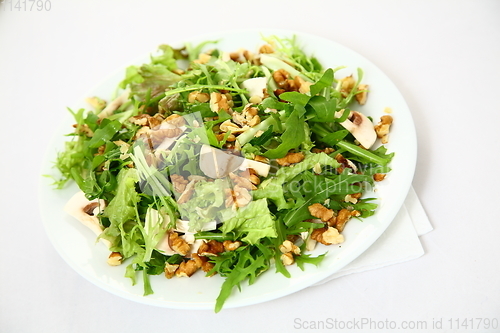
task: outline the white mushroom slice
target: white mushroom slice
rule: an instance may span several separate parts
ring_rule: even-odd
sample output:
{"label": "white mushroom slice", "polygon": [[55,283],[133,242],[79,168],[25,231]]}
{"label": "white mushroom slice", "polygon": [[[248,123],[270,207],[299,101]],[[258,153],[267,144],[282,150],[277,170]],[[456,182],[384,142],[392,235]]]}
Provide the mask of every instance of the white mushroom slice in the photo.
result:
{"label": "white mushroom slice", "polygon": [[226,153],[222,150],[211,147],[207,145],[203,145],[200,152],[200,168],[208,177],[216,179],[217,178],[222,178],[228,176],[232,172],[239,168],[245,159],[238,156]]}
{"label": "white mushroom slice", "polygon": [[126,90],[119,96],[107,105],[98,115],[98,119],[103,119],[108,117],[114,113],[118,108],[128,100],[129,96],[129,90]]}
{"label": "white mushroom slice", "polygon": [[204,239],[196,239],[192,245],[191,243],[191,247],[190,250],[188,254],[188,256],[190,256],[194,253],[198,253],[197,252],[199,248],[205,241]]}
{"label": "white mushroom slice", "polygon": [[193,233],[186,233],[183,235],[178,237],[186,241],[186,243],[191,244],[189,245],[194,244],[195,240],[196,240],[194,235],[196,235]]}
{"label": "white mushroom slice", "polygon": [[256,77],[258,78],[254,78],[248,79],[242,82],[242,86],[243,88],[248,90],[250,96],[257,96],[261,98],[265,97],[264,96],[264,91],[267,87],[267,78],[265,77]]}
{"label": "white mushroom slice", "polygon": [[371,147],[375,142],[377,138],[373,123],[366,116],[359,112],[355,111],[351,111],[350,116],[344,121],[340,123],[343,127],[349,131],[363,147],[367,149]]}
{"label": "white mushroom slice", "polygon": [[270,165],[265,163],[260,162],[253,160],[245,159],[241,165],[239,169],[243,171],[249,168],[254,169],[257,173],[258,174],[263,177],[267,177],[270,169]]}
{"label": "white mushroom slice", "polygon": [[[91,230],[98,236],[102,233],[103,229],[99,221],[97,214],[105,208],[105,201],[101,199],[98,199],[90,201],[86,198],[84,192],[80,191],[74,195],[67,203],[64,208],[67,213],[75,218]],[[109,241],[101,238],[100,241],[104,244],[109,248],[112,244]]]}
{"label": "white mushroom slice", "polygon": [[176,254],[176,252],[170,247],[169,240],[169,233],[171,232],[166,232],[163,236],[158,243],[155,248],[161,253],[165,255],[170,256]]}

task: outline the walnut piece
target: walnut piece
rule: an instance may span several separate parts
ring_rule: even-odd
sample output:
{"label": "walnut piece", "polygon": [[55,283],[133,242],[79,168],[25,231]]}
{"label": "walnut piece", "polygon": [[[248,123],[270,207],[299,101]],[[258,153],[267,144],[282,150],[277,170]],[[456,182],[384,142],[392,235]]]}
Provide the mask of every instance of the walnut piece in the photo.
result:
{"label": "walnut piece", "polygon": [[191,103],[199,102],[200,103],[205,103],[209,101],[210,99],[210,95],[207,93],[203,93],[199,91],[192,91],[188,96],[188,102]]}
{"label": "walnut piece", "polygon": [[308,207],[309,213],[313,216],[317,218],[321,219],[321,221],[326,222],[331,219],[334,215],[334,211],[331,209],[326,208],[326,207],[319,203],[316,203]]}
{"label": "walnut piece", "polygon": [[290,252],[286,252],[288,253],[283,253],[280,258],[284,265],[287,266],[291,265],[295,262],[293,254]]}
{"label": "walnut piece", "polygon": [[210,107],[213,112],[217,112],[217,113],[222,110],[229,111],[231,107],[230,106],[229,102],[228,97],[226,94],[222,94],[218,92],[212,92],[210,95]]}
{"label": "walnut piece", "polygon": [[289,240],[285,240],[279,247],[280,251],[283,253],[292,253],[296,255],[300,255],[300,248],[293,243],[293,242]]}
{"label": "walnut piece", "polygon": [[111,266],[117,266],[121,265],[123,258],[123,256],[118,252],[111,252],[111,253],[108,258],[107,263]]}
{"label": "walnut piece", "polygon": [[364,84],[359,84],[357,90],[361,92],[358,92],[355,96],[355,97],[357,101],[360,105],[364,105],[366,103],[368,91],[368,85]]}
{"label": "walnut piece", "polygon": [[179,268],[179,264],[170,264],[167,262],[165,263],[164,272],[167,279],[171,279],[175,274],[176,270]]}
{"label": "walnut piece", "polygon": [[172,174],[171,176],[171,180],[174,187],[174,190],[179,193],[183,193],[185,191],[186,187],[186,185],[190,182],[187,180],[182,176],[177,174]]}
{"label": "walnut piece", "polygon": [[242,243],[240,241],[236,241],[226,240],[223,243],[224,249],[227,251],[233,251],[240,247]]}
{"label": "walnut piece", "polygon": [[373,175],[373,179],[377,182],[379,182],[385,179],[386,175],[387,174],[377,173]]}
{"label": "walnut piece", "polygon": [[205,272],[209,272],[214,266],[214,264],[210,262],[209,263],[209,258],[206,256],[201,256],[198,254],[193,252],[192,257],[198,267],[200,268]]}
{"label": "walnut piece", "polygon": [[377,134],[378,138],[380,138],[382,143],[384,144],[388,143],[388,136],[391,124],[393,123],[393,119],[392,116],[388,115],[383,115],[385,116],[382,116],[379,123],[374,127]]}
{"label": "walnut piece", "polygon": [[185,125],[185,121],[183,117],[177,114],[173,114],[169,116],[164,120],[167,123],[172,125],[176,127],[181,127]]}
{"label": "walnut piece", "polygon": [[181,255],[184,256],[189,252],[190,248],[190,246],[186,241],[179,237],[178,233],[173,231],[169,233],[169,239],[168,239],[170,247],[176,252]]}
{"label": "walnut piece", "polygon": [[289,152],[285,157],[276,159],[276,161],[279,165],[284,166],[289,166],[289,165],[301,162],[305,158],[304,154],[300,152],[296,153],[293,153]]}
{"label": "walnut piece", "polygon": [[325,245],[339,244],[344,242],[344,238],[343,235],[339,234],[339,232],[336,228],[332,227],[325,227],[323,228],[319,228],[314,230],[311,234],[311,239],[315,240]]}
{"label": "walnut piece", "polygon": [[201,244],[197,252],[199,256],[216,256],[220,253],[224,252],[224,244],[215,240],[211,240],[202,244]]}
{"label": "walnut piece", "polygon": [[199,268],[195,261],[196,260],[188,260],[186,261],[181,263],[175,272],[176,277],[189,277],[193,275]]}
{"label": "walnut piece", "polygon": [[346,224],[350,219],[352,215],[351,216],[351,211],[345,208],[340,210],[335,218],[334,222],[332,226],[336,228],[341,233],[344,229]]}
{"label": "walnut piece", "polygon": [[259,49],[259,53],[264,54],[269,54],[274,53],[274,50],[272,46],[268,44],[263,44]]}

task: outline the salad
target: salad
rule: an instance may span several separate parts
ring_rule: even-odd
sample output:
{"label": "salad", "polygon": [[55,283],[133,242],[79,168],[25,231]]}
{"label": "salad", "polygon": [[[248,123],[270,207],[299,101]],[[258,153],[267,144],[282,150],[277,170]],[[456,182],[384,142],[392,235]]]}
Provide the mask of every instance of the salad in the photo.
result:
{"label": "salad", "polygon": [[344,242],[343,230],[351,223],[361,223],[363,218],[373,215],[377,207],[373,199],[362,195],[386,176],[393,153],[388,153],[385,147],[393,117],[383,114],[378,124],[355,109],[368,99],[368,85],[362,83],[363,71],[357,68],[356,75],[339,78],[334,74],[343,67],[325,69],[316,58],[305,53],[295,38],[265,37],[255,50],[218,50],[216,40],[194,45],[188,44],[178,49],[164,44],[144,65],[128,67],[114,97],[108,103],[100,96],[87,99],[91,109],[70,110],[76,122],[63,151],[57,155],[56,165],[62,176],[55,181],[58,188],[63,188],[68,181],[75,181],[80,190],[68,201],[65,210],[92,230],[111,253],[107,261],[111,266],[126,265],[126,276],[135,284],[141,274],[146,296],[154,292],[148,276],[164,274],[167,279],[189,277],[194,274],[219,275],[225,278],[214,308],[219,312],[230,294],[244,282],[253,284],[264,271],[273,270],[290,278],[287,266],[296,265],[305,270],[306,264],[319,265],[327,252],[315,256],[310,253],[317,246],[328,248]]}

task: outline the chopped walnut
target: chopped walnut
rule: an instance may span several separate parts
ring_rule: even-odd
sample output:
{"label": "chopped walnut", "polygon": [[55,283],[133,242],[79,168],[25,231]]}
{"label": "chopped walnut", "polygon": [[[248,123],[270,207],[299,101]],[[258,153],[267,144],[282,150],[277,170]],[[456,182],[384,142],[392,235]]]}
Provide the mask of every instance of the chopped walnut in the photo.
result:
{"label": "chopped walnut", "polygon": [[171,176],[171,180],[174,187],[174,190],[179,193],[181,193],[185,191],[186,187],[186,185],[190,182],[183,177],[183,176],[176,174],[172,174]]}
{"label": "chopped walnut", "polygon": [[272,46],[268,44],[264,44],[266,45],[262,45],[259,49],[259,53],[264,54],[269,54],[274,53],[274,50]]}
{"label": "chopped walnut", "polygon": [[350,168],[353,172],[357,172],[358,169],[357,168],[355,164],[351,161],[347,159],[342,155],[341,154],[337,154],[335,157],[335,159],[339,164],[340,162],[340,167],[337,168],[337,172],[340,173],[342,173],[343,172],[345,168]]}
{"label": "chopped walnut", "polygon": [[205,272],[209,272],[214,266],[214,264],[210,262],[209,263],[209,258],[205,256],[202,256],[196,253],[194,253],[193,252],[192,257],[198,267],[200,268]]}
{"label": "chopped walnut", "polygon": [[311,215],[322,220],[324,222],[325,222],[331,219],[334,215],[334,211],[331,209],[326,208],[326,207],[319,203],[316,203],[308,207],[308,209]]}
{"label": "chopped walnut", "polygon": [[377,182],[383,181],[385,179],[386,175],[387,174],[377,173],[373,175],[373,179]]}
{"label": "chopped walnut", "polygon": [[359,84],[357,90],[361,92],[358,92],[355,96],[355,97],[357,101],[360,105],[364,105],[366,103],[368,91],[368,85],[364,84]]}
{"label": "chopped walnut", "polygon": [[222,110],[228,111],[230,110],[230,106],[228,102],[228,97],[226,94],[222,94],[218,92],[212,92],[210,95],[210,107],[213,112],[219,112]]}
{"label": "chopped walnut", "polygon": [[192,62],[200,64],[204,64],[208,63],[211,57],[211,55],[206,53],[200,53],[197,59]]}
{"label": "chopped walnut", "polygon": [[284,166],[289,166],[289,165],[301,162],[305,157],[303,153],[301,152],[295,153],[291,153],[289,152],[285,157],[276,159],[276,161],[279,165]]}
{"label": "chopped walnut", "polygon": [[183,117],[177,114],[173,114],[169,116],[164,120],[164,121],[176,127],[181,127],[185,125],[185,121]]}
{"label": "chopped walnut", "polygon": [[287,266],[291,265],[295,262],[293,254],[290,252],[286,252],[288,253],[283,253],[280,258],[284,265]]}
{"label": "chopped walnut", "polygon": [[191,103],[199,102],[200,103],[205,103],[209,101],[210,100],[210,96],[208,93],[204,93],[199,91],[192,91],[188,96],[188,102]]}
{"label": "chopped walnut", "polygon": [[194,186],[197,181],[195,180],[191,180],[186,186],[184,191],[182,193],[177,199],[177,203],[179,204],[183,204],[187,202],[191,197],[194,192]]}
{"label": "chopped walnut", "polygon": [[328,147],[327,148],[321,149],[317,148],[313,148],[312,151],[314,153],[322,153],[322,152],[326,154],[330,154],[334,152],[335,150],[335,149]]}
{"label": "chopped walnut", "polygon": [[247,189],[238,185],[237,185],[232,189],[226,188],[225,191],[226,198],[225,205],[227,207],[234,207],[232,208],[243,207],[249,204],[252,199],[252,197]]}
{"label": "chopped walnut", "polygon": [[269,164],[269,159],[263,156],[259,155],[255,155],[254,160],[258,162]]}
{"label": "chopped walnut", "polygon": [[347,209],[341,209],[337,214],[334,221],[335,221],[333,225],[332,226],[336,228],[341,233],[344,229],[346,224],[350,219],[352,215],[351,216],[351,211]]}
{"label": "chopped walnut", "polygon": [[118,252],[111,252],[111,253],[108,258],[107,263],[111,266],[117,266],[121,265],[123,258],[123,256]]}
{"label": "chopped walnut", "polygon": [[314,229],[312,233],[311,234],[311,239],[315,240],[325,245],[339,244],[344,242],[344,238],[343,235],[339,234],[339,232],[336,228],[332,227],[326,227],[322,228]]}
{"label": "chopped walnut", "polygon": [[175,274],[176,270],[179,268],[179,264],[170,264],[167,262],[165,263],[164,272],[167,279],[171,279]]}
{"label": "chopped walnut", "polygon": [[388,136],[391,124],[392,124],[393,120],[392,116],[388,115],[384,115],[383,117],[382,115],[380,122],[374,127],[377,134],[378,138],[381,138],[381,142],[384,144],[388,143]]}
{"label": "chopped walnut", "polygon": [[186,241],[179,237],[178,233],[173,231],[169,233],[168,240],[170,246],[172,250],[183,256],[185,256],[190,250],[190,246]]}
{"label": "chopped walnut", "polygon": [[296,255],[300,255],[300,248],[293,243],[293,242],[289,240],[285,240],[279,247],[280,251],[283,253],[289,253],[289,252]]}
{"label": "chopped walnut", "polygon": [[350,75],[340,80],[341,86],[340,91],[343,97],[347,97],[354,87],[356,82],[355,82],[354,78]]}
{"label": "chopped walnut", "polygon": [[247,104],[244,108],[241,113],[237,112],[234,112],[232,116],[232,121],[237,124],[243,127],[248,126],[253,127],[259,124],[261,120],[258,114],[258,110],[257,108],[252,106],[252,104]]}
{"label": "chopped walnut", "polygon": [[261,182],[259,177],[255,174],[250,174],[250,178],[249,179],[251,183],[255,185],[259,185],[260,183]]}
{"label": "chopped walnut", "polygon": [[186,261],[181,263],[175,272],[176,277],[189,277],[193,275],[199,268],[196,263],[195,260],[188,260]]}
{"label": "chopped walnut", "polygon": [[134,116],[129,118],[129,122],[141,126],[147,126],[152,129],[157,127],[161,125],[161,120],[156,117],[151,116],[148,114],[139,114],[141,115]]}
{"label": "chopped walnut", "polygon": [[[232,142],[236,141],[236,137],[231,133],[227,136],[226,141],[227,142]],[[216,134],[216,137],[218,141],[223,141],[225,136],[226,136],[226,133],[222,133],[220,134]]]}
{"label": "chopped walnut", "polygon": [[360,198],[361,197],[361,193],[355,193],[353,194],[348,194],[344,197],[344,201],[347,202],[349,202],[353,204],[356,204]]}
{"label": "chopped walnut", "polygon": [[272,75],[275,82],[278,86],[278,87],[283,89],[286,87],[288,78],[290,76],[288,72],[283,69],[280,69],[273,72]]}
{"label": "chopped walnut", "polygon": [[251,127],[246,126],[240,127],[228,119],[229,120],[227,120],[220,124],[219,129],[223,132],[230,132],[233,134],[237,134],[242,133],[249,129]]}
{"label": "chopped walnut", "polygon": [[227,251],[233,251],[240,247],[242,243],[240,241],[236,241],[226,240],[223,243],[224,249]]}
{"label": "chopped walnut", "polygon": [[216,256],[220,253],[224,252],[224,244],[215,240],[210,240],[210,241],[202,243],[197,251],[198,255],[203,256]]}
{"label": "chopped walnut", "polygon": [[239,186],[248,190],[255,190],[256,188],[254,184],[252,183],[250,179],[245,177],[239,176],[233,173],[229,173],[229,176],[231,180],[232,180],[234,184]]}

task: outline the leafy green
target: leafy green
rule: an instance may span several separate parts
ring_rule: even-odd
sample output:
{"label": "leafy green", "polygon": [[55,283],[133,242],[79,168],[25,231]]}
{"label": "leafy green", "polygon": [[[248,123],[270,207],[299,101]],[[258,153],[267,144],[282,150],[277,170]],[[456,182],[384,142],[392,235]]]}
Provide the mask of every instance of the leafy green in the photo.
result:
{"label": "leafy green", "polygon": [[235,216],[223,222],[221,229],[221,231],[225,234],[229,232],[235,232],[242,241],[251,244],[256,244],[261,238],[268,237],[276,237],[276,233],[274,219],[269,209],[268,204],[266,199],[261,199],[252,201],[246,206],[239,209]]}
{"label": "leafy green", "polygon": [[284,125],[286,129],[280,137],[281,141],[280,145],[277,147],[269,150],[263,155],[269,158],[280,158],[286,155],[289,150],[296,148],[305,140],[304,122],[302,117],[299,116],[297,111],[293,111],[286,121]]}
{"label": "leafy green", "polygon": [[263,181],[257,190],[253,192],[254,199],[259,199],[266,198],[274,202],[279,210],[284,209],[289,209],[296,204],[291,200],[286,200],[283,186],[287,182],[292,180],[298,175],[306,170],[310,170],[317,164],[321,166],[329,166],[335,168],[339,166],[338,162],[324,153],[320,153],[318,154],[308,154],[303,161],[296,164],[291,167],[279,169],[275,175]]}

